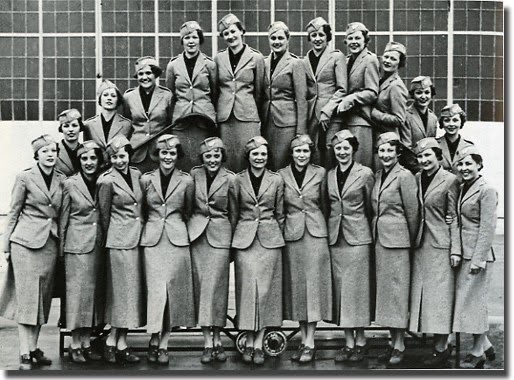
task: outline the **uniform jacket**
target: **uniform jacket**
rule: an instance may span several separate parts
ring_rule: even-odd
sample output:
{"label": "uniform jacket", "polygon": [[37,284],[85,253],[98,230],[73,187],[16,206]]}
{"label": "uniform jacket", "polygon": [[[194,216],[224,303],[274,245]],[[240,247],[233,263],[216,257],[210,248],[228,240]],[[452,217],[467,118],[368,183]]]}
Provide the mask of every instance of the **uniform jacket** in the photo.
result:
{"label": "uniform jacket", "polygon": [[206,178],[207,174],[203,166],[196,166],[190,171],[194,181],[194,195],[193,212],[188,224],[189,237],[191,241],[195,241],[205,230],[207,240],[212,247],[219,248],[230,248],[233,234],[233,230],[237,221],[237,202],[235,186],[235,181],[236,175],[230,171],[222,167],[216,176],[207,193],[207,182]]}
{"label": "uniform jacket", "polygon": [[[456,208],[458,193],[458,181],[456,176],[441,168],[435,175],[424,196],[422,195],[421,180],[421,171],[415,175],[418,188],[417,194],[420,205],[420,225],[416,240],[416,246],[420,246],[427,237],[434,248],[443,249],[448,250],[449,254],[460,254],[460,242],[458,236],[458,227],[456,215]],[[445,221],[446,216],[452,217],[454,221],[451,225],[447,225]]]}
{"label": "uniform jacket", "polygon": [[97,182],[97,204],[100,211],[100,219],[106,239],[105,247],[113,249],[132,249],[138,246],[142,228],[142,220],[141,216],[142,204],[142,194],[139,181],[141,174],[139,170],[134,167],[129,167],[134,191],[131,189],[118,171],[112,168],[108,170],[100,176]]}
{"label": "uniform jacket", "polygon": [[238,249],[245,249],[249,247],[257,237],[263,247],[271,249],[281,247],[285,245],[282,233],[284,226],[284,216],[283,209],[284,187],[283,181],[281,176],[269,170],[265,170],[259,192],[257,196],[254,194],[249,175],[248,169],[237,174],[235,182],[238,201],[238,221],[235,230],[232,242],[232,247]]}
{"label": "uniform jacket", "polygon": [[307,118],[306,79],[303,62],[289,52],[285,52],[283,56],[277,64],[272,76],[270,74],[272,55],[265,58],[264,94],[263,109],[262,113],[263,117],[263,125],[270,117],[276,127],[296,127],[297,133],[302,134],[307,133]]}
{"label": "uniform jacket", "polygon": [[405,128],[401,128],[399,131],[400,135],[400,139],[403,144],[409,148],[413,149],[418,141],[427,137],[435,137],[437,132],[438,120],[436,116],[432,110],[428,109],[427,128],[426,130],[417,110],[415,106],[412,104],[406,109]]}
{"label": "uniform jacket", "polygon": [[91,252],[94,248],[96,243],[101,244],[103,239],[102,238],[100,219],[100,212],[95,201],[91,195],[80,173],[78,173],[66,179],[63,183],[63,197],[61,217],[59,221],[60,229],[60,252],[61,256],[65,252],[69,253],[82,254]]}
{"label": "uniform jacket", "polygon": [[306,228],[313,237],[327,237],[326,219],[323,210],[326,214],[327,195],[327,191],[325,175],[326,173],[325,169],[316,165],[311,164],[307,166],[305,176],[301,188],[299,188],[295,179],[290,165],[282,169],[278,172],[282,177],[284,184],[284,198],[285,220],[284,237],[286,241],[296,241],[301,239],[304,235]]}
{"label": "uniform jacket", "polygon": [[171,59],[167,66],[166,73],[166,85],[174,95],[173,100],[173,122],[183,116],[193,113],[200,113],[210,118],[215,124],[216,120],[215,100],[217,88],[216,77],[216,65],[212,59],[200,52],[193,71],[192,80],[189,76],[184,59],[184,53],[177,56]]}
{"label": "uniform jacket", "polygon": [[417,196],[417,185],[414,177],[409,171],[398,164],[396,164],[386,178],[384,184],[381,184],[381,180],[383,169],[378,170],[375,174],[375,183],[372,193],[373,218],[372,227],[374,240],[380,239],[381,244],[387,248],[410,248],[414,246],[419,226],[419,206]]}
{"label": "uniform jacket", "polygon": [[58,238],[58,220],[60,216],[62,203],[62,182],[65,178],[65,175],[54,169],[50,190],[48,190],[37,164],[17,175],[11,197],[11,207],[7,217],[7,222],[4,234],[4,252],[10,252],[10,241],[31,249],[38,249],[44,246],[50,235]]}
{"label": "uniform jacket", "polygon": [[259,112],[263,94],[264,70],[264,58],[260,52],[246,45],[246,47],[234,72],[233,72],[230,64],[228,48],[220,51],[214,58],[216,64],[217,74],[217,81],[219,88],[219,95],[217,101],[217,119],[218,123],[227,121],[232,113],[238,120],[243,121],[260,122]]}
{"label": "uniform jacket", "polygon": [[[458,172],[455,168],[456,161],[451,159],[451,156],[448,147],[447,142],[444,135],[437,138],[439,145],[442,150],[443,159],[440,165],[445,169],[455,174]],[[466,140],[461,136],[457,149],[457,152],[469,146],[474,145],[472,141]],[[454,158],[455,160],[455,155]]]}
{"label": "uniform jacket", "polygon": [[71,160],[65,147],[62,139],[58,144],[59,151],[57,160],[55,168],[62,173],[67,177],[68,177],[76,173]]}
{"label": "uniform jacket", "polygon": [[[355,61],[348,76],[348,93],[345,100],[350,102],[354,106],[348,111],[343,114],[343,120],[346,125],[351,126],[370,126],[369,120],[371,116],[371,107],[377,98],[379,90],[379,62],[376,55],[365,48],[359,55]],[[350,57],[351,56],[347,56],[347,63]]]}
{"label": "uniform jacket", "polygon": [[498,198],[496,190],[491,187],[481,176],[473,183],[464,196],[462,196],[462,190],[463,184],[460,185],[460,192],[457,205],[457,212],[460,230],[460,236],[463,258],[471,260],[473,264],[483,267],[483,261],[495,261],[492,250],[492,246],[494,238],[497,219],[497,208]]}
{"label": "uniform jacket", "polygon": [[[125,116],[132,121],[133,131],[130,141],[133,147],[142,143],[166,127],[171,124],[173,108],[172,105],[172,93],[168,88],[160,86],[156,86],[154,90],[148,111],[148,115],[146,115],[141,99],[138,87],[127,89],[124,95],[125,107]],[[148,154],[154,162],[158,162],[159,160],[154,140],[149,146],[136,150],[130,162],[139,163],[143,161]]]}
{"label": "uniform jacket", "polygon": [[336,245],[340,232],[350,245],[364,245],[373,243],[370,222],[372,217],[371,194],[374,183],[374,177],[371,169],[356,162],[355,161],[341,192],[339,194],[336,171],[337,173],[337,167],[329,171],[327,179],[328,185],[328,192],[330,204],[329,229],[329,245]]}
{"label": "uniform jacket", "polygon": [[335,116],[333,120],[340,120],[339,116],[333,114],[338,105],[342,99],[348,92],[347,81],[347,71],[345,57],[341,51],[327,47],[322,53],[315,73],[313,72],[308,55],[310,51],[306,54],[303,60],[307,81],[307,93],[308,115],[309,124],[311,128],[319,122],[322,112],[329,117]]}
{"label": "uniform jacket", "polygon": [[377,99],[371,111],[371,119],[376,126],[381,130],[385,132],[393,132],[400,133],[400,129],[405,129],[405,120],[408,92],[402,80],[397,73],[390,75],[380,86]]}

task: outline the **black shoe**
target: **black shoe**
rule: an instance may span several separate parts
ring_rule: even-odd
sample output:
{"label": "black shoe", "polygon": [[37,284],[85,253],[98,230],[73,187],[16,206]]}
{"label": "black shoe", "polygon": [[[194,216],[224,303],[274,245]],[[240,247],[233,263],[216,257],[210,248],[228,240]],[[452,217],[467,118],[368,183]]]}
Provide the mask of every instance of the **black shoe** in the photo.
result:
{"label": "black shoe", "polygon": [[210,363],[214,360],[213,353],[213,348],[211,347],[204,347],[204,350],[201,357],[201,363],[206,364]]}
{"label": "black shoe", "polygon": [[390,360],[393,350],[392,346],[387,346],[381,354],[379,354],[378,359],[378,360],[383,362],[387,362]]}
{"label": "black shoe", "polygon": [[263,350],[259,348],[255,348],[254,350],[253,357],[253,363],[257,365],[263,365],[265,361],[265,358]]}
{"label": "black shoe", "polygon": [[293,354],[290,359],[293,361],[298,361],[300,358],[302,354],[303,350],[305,346],[304,344],[300,344],[297,349]]}
{"label": "black shoe", "polygon": [[348,362],[353,353],[353,348],[351,348],[347,346],[346,346],[339,350],[338,350],[334,359],[335,362]]}
{"label": "black shoe", "polygon": [[122,350],[117,349],[116,352],[116,362],[122,364],[132,364],[139,363],[140,361],[139,357],[138,357],[130,352],[129,348],[128,347]]}
{"label": "black shoe", "polygon": [[215,360],[219,362],[226,362],[227,358],[227,356],[222,345],[216,345],[214,348],[214,354],[213,352],[214,358]]}
{"label": "black shoe", "polygon": [[300,362],[298,363],[307,363],[311,362],[315,359],[316,349],[317,348],[313,347],[305,346],[303,350],[302,354],[298,361]]}
{"label": "black shoe", "polygon": [[82,348],[73,348],[70,346],[68,351],[69,353],[70,358],[73,363],[76,363],[81,364],[86,363],[86,360],[83,354]]}
{"label": "black shoe", "polygon": [[29,354],[25,354],[20,356],[20,363],[19,370],[31,370],[32,368],[32,360]]}
{"label": "black shoe", "polygon": [[449,343],[447,349],[441,352],[437,351],[434,349],[431,356],[425,360],[423,361],[424,365],[432,367],[439,367],[445,365],[450,357],[452,352],[452,345],[450,344]]}
{"label": "black shoe", "polygon": [[102,357],[99,353],[94,350],[92,346],[88,346],[90,347],[82,347],[83,355],[87,362],[88,361],[99,361],[103,358]]}
{"label": "black shoe", "polygon": [[483,369],[486,361],[486,357],[483,353],[481,356],[475,356],[471,354],[467,354],[465,358],[460,364],[460,368],[469,369]]}
{"label": "black shoe", "polygon": [[52,361],[43,354],[45,353],[38,348],[35,350],[30,352],[30,357],[39,365],[51,365],[52,363]]}
{"label": "black shoe", "polygon": [[168,365],[169,363],[169,355],[167,349],[158,349],[157,359],[157,363],[160,365]]}
{"label": "black shoe", "polygon": [[157,362],[158,352],[158,346],[156,345],[149,344],[148,350],[147,353],[147,358],[148,362],[155,363]]}
{"label": "black shoe", "polygon": [[253,359],[254,352],[254,348],[252,347],[246,347],[242,355],[242,361],[247,364],[252,363]]}
{"label": "black shoe", "polygon": [[492,361],[494,361],[496,357],[496,354],[494,346],[490,346],[487,350],[484,351],[484,353],[486,356],[487,360]]}
{"label": "black shoe", "polygon": [[357,345],[353,348],[353,353],[349,359],[350,362],[359,362],[364,360],[366,353],[367,355],[368,348],[367,344],[363,346]]}
{"label": "black shoe", "polygon": [[114,346],[110,346],[106,344],[104,347],[103,356],[103,358],[105,362],[113,364],[116,363],[116,347]]}

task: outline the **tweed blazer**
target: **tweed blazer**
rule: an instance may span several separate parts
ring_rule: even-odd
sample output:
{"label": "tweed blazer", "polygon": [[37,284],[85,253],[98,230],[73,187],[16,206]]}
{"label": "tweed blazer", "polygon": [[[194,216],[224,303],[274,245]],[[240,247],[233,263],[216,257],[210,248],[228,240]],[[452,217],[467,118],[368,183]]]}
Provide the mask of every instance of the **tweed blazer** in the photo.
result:
{"label": "tweed blazer", "polygon": [[325,169],[317,165],[309,164],[306,169],[305,176],[300,189],[292,173],[291,164],[279,171],[284,183],[284,200],[285,218],[284,237],[285,241],[296,241],[301,239],[304,235],[306,228],[313,237],[328,237],[325,217],[326,213],[327,198],[326,173]]}
{"label": "tweed blazer", "polygon": [[380,86],[377,99],[371,111],[371,120],[377,127],[379,131],[388,132],[395,132],[400,134],[400,130],[406,130],[405,122],[408,92],[402,80],[397,73],[390,75]]}
{"label": "tweed blazer", "polygon": [[[343,113],[343,120],[346,126],[370,126],[371,109],[378,96],[379,88],[379,62],[376,55],[365,48],[357,57],[352,67],[348,76],[348,93],[344,100],[353,105],[351,109]],[[350,58],[350,56],[347,56],[347,63]]]}
{"label": "tweed blazer", "polygon": [[[457,175],[457,171],[455,167],[456,162],[455,159],[456,158],[454,155],[454,160],[451,159],[451,157],[446,139],[444,135],[435,139],[438,141],[439,145],[442,150],[443,159],[441,165],[444,169],[449,171]],[[469,146],[475,145],[474,143],[468,140],[466,140],[460,135],[460,140],[457,148],[457,152]]]}
{"label": "tweed blazer", "polygon": [[427,137],[435,137],[437,132],[438,120],[436,116],[432,110],[428,109],[427,125],[427,129],[425,129],[424,125],[416,108],[412,103],[406,110],[405,123],[405,128],[400,128],[399,133],[400,139],[403,145],[409,148],[413,149],[418,141]]}
{"label": "tweed blazer", "polygon": [[462,195],[462,188],[464,184],[460,184],[460,191],[457,206],[457,213],[460,230],[460,238],[462,249],[463,258],[471,260],[473,264],[483,267],[483,262],[487,261],[491,262],[495,260],[492,248],[497,220],[497,212],[498,196],[496,190],[491,187],[482,177],[479,177],[468,190],[465,195]]}
{"label": "tweed blazer", "polygon": [[[422,195],[421,178],[422,171],[415,175],[418,188],[417,194],[420,205],[420,222],[416,240],[416,246],[420,246],[427,237],[434,248],[444,249],[448,250],[449,254],[460,254],[461,251],[456,214],[456,207],[459,188],[459,182],[456,176],[451,173],[440,168],[435,175],[432,181],[428,187],[424,196]],[[446,225],[445,218],[448,216],[454,220],[451,225]]]}
{"label": "tweed blazer", "polygon": [[195,64],[193,71],[192,78],[189,77],[184,58],[184,53],[172,58],[167,66],[166,73],[166,85],[171,91],[173,95],[173,122],[179,118],[192,113],[199,113],[208,117],[215,123],[216,119],[215,102],[217,87],[216,65],[212,59],[200,52]]}
{"label": "tweed blazer", "polygon": [[104,155],[104,160],[109,161],[109,157],[105,151],[108,142],[117,135],[123,135],[129,139],[130,139],[132,132],[132,122],[117,112],[113,117],[113,120],[109,131],[107,141],[105,138],[100,114],[88,119],[84,123],[84,141],[91,140],[95,141],[103,151]]}
{"label": "tweed blazer", "polygon": [[237,202],[235,186],[235,181],[236,175],[222,166],[214,179],[208,192],[207,191],[207,174],[204,166],[196,166],[191,171],[191,175],[194,181],[194,199],[192,215],[188,222],[188,229],[191,242],[199,238],[205,230],[207,240],[212,247],[219,248],[230,248],[234,229],[237,222]]}
{"label": "tweed blazer", "polygon": [[417,197],[417,186],[415,178],[410,172],[397,163],[391,170],[382,185],[381,180],[383,169],[378,170],[375,174],[375,182],[371,196],[373,211],[372,229],[374,240],[380,239],[381,244],[387,248],[414,248],[419,226],[419,205]]}
{"label": "tweed blazer", "polygon": [[[127,89],[124,95],[125,106],[124,111],[126,117],[132,121],[133,132],[129,141],[133,147],[144,142],[171,124],[173,111],[172,100],[172,93],[168,88],[161,86],[156,86],[154,90],[148,110],[148,115],[145,113],[138,87]],[[143,161],[148,154],[154,162],[158,162],[159,159],[155,140],[145,147],[135,151],[133,156],[130,161],[134,163],[139,163]]]}
{"label": "tweed blazer", "polygon": [[264,57],[259,51],[246,45],[245,49],[236,68],[233,73],[230,63],[228,48],[218,52],[214,59],[217,71],[217,81],[219,88],[219,94],[217,100],[217,119],[218,123],[227,121],[232,113],[238,121],[260,122],[259,113],[263,96],[264,74]]}
{"label": "tweed blazer", "polygon": [[100,218],[100,212],[94,199],[91,195],[80,173],[78,173],[66,179],[63,183],[63,196],[61,216],[59,220],[60,240],[60,254],[68,253],[83,254],[91,252],[94,248],[96,243],[100,244],[103,242]]}
{"label": "tweed blazer", "polygon": [[236,249],[246,249],[252,244],[255,238],[258,238],[262,246],[269,249],[278,248],[285,245],[282,232],[284,228],[284,212],[283,214],[284,184],[282,178],[279,174],[266,169],[264,173],[259,191],[257,195],[254,192],[250,179],[248,168],[235,176],[236,192],[238,203],[238,219],[232,242],[232,247]]}
{"label": "tweed blazer", "polygon": [[58,141],[58,146],[59,152],[55,168],[62,173],[67,177],[71,176],[76,173],[71,160],[65,147],[64,146],[64,140]]}
{"label": "tweed blazer", "polygon": [[132,190],[121,175],[116,169],[111,168],[101,175],[97,182],[97,206],[100,211],[100,219],[104,234],[106,237],[105,247],[112,249],[132,249],[138,246],[142,228],[142,220],[141,216],[142,206],[142,193],[139,181],[141,174],[137,168],[133,167],[129,167],[133,188]]}
{"label": "tweed blazer", "polygon": [[189,246],[189,240],[186,222],[191,214],[192,205],[194,193],[194,186],[192,178],[189,174],[178,169],[174,169],[165,195],[162,191],[159,168],[140,176],[141,188],[143,195],[143,206],[144,224],[140,244],[141,246],[150,247],[155,246],[159,241],[164,232],[171,243],[177,246]]}
{"label": "tweed blazer", "polygon": [[303,59],[304,67],[306,73],[307,83],[307,93],[308,117],[310,128],[318,124],[322,113],[336,121],[340,121],[340,117],[333,113],[342,99],[348,93],[347,80],[347,71],[345,58],[343,53],[339,50],[328,47],[321,53],[315,74],[313,71],[309,59],[310,50]]}
{"label": "tweed blazer", "polygon": [[266,124],[267,120],[271,119],[276,127],[296,127],[297,134],[302,134],[307,133],[307,120],[306,79],[303,62],[294,55],[287,51],[279,61],[272,75],[271,74],[271,66],[272,54],[265,58],[264,97],[262,115],[263,124]]}
{"label": "tweed blazer", "polygon": [[340,232],[349,245],[364,245],[373,243],[371,228],[371,220],[372,216],[371,195],[374,183],[374,176],[372,170],[355,161],[340,194],[337,181],[337,167],[330,170],[327,177],[328,187],[328,192],[330,204],[330,213],[328,221],[329,231],[329,245],[333,245],[337,243]]}
{"label": "tweed blazer", "polygon": [[7,221],[4,233],[4,252],[10,252],[10,242],[14,242],[30,249],[38,249],[44,246],[49,236],[59,237],[58,226],[58,220],[60,216],[62,204],[62,183],[66,176],[54,169],[49,191],[37,165],[20,172],[16,177],[11,196],[11,206],[7,216]]}

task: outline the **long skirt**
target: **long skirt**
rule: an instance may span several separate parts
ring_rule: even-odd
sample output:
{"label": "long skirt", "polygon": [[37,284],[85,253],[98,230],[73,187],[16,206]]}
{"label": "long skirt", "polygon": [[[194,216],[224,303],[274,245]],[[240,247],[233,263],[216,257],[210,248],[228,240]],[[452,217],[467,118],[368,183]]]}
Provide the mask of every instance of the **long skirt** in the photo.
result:
{"label": "long skirt", "polygon": [[232,113],[229,119],[219,125],[221,138],[223,140],[227,158],[225,166],[230,170],[236,173],[242,171],[247,167],[247,163],[244,151],[244,147],[250,138],[257,136],[261,134],[259,122],[251,122],[239,121]]}
{"label": "long skirt", "polygon": [[330,321],[332,317],[332,280],[328,275],[331,271],[330,253],[329,252],[327,238],[313,237],[306,228],[304,235],[300,240],[287,242],[283,253],[284,297],[284,319],[296,321],[317,322],[322,320]]}
{"label": "long skirt", "polygon": [[282,259],[281,248],[270,249],[264,248],[256,237],[249,248],[236,251],[235,260],[236,296],[237,325],[240,330],[258,331],[266,327],[279,327],[282,323]]}
{"label": "long skirt", "polygon": [[315,148],[314,152],[311,158],[311,161],[316,164],[328,169],[334,167],[336,163],[335,157],[331,143],[333,136],[342,129],[342,122],[338,120],[331,120],[326,131],[318,124],[309,126],[309,134],[314,144]]}
{"label": "long skirt", "polygon": [[164,232],[159,242],[154,247],[144,247],[144,257],[146,278],[147,300],[147,332],[154,333],[165,331],[170,331],[171,328],[180,326],[189,327],[195,326],[195,315],[191,258],[189,246],[178,247],[171,243]]}
{"label": "long skirt", "polygon": [[230,250],[227,248],[217,248],[213,247],[208,243],[205,232],[191,244],[191,252],[193,268],[193,284],[197,323],[200,326],[212,326],[223,327],[226,325],[227,315],[229,283]]}
{"label": "long skirt", "polygon": [[458,332],[474,334],[481,334],[489,330],[488,315],[488,297],[489,285],[493,267],[492,262],[487,262],[485,270],[480,271],[478,274],[470,274],[471,260],[463,259],[457,274],[456,283],[455,308],[453,322],[453,332]]}
{"label": "long skirt", "polygon": [[450,334],[452,331],[452,323],[454,303],[455,284],[454,279],[454,273],[451,267],[449,257],[450,256],[449,249],[439,249],[432,246],[432,240],[427,236],[421,246],[415,250],[413,257],[410,303],[410,315],[409,330],[415,332],[438,334]]}
{"label": "long skirt", "polygon": [[366,327],[370,325],[370,244],[353,246],[348,244],[344,237],[341,234],[336,244],[330,247],[332,262],[332,273],[334,285],[334,304],[333,308],[334,312],[334,316],[333,321],[342,327],[351,328]]}
{"label": "long skirt", "polygon": [[65,260],[66,284],[66,327],[72,330],[78,328],[94,327],[104,322],[105,304],[105,256],[103,251],[100,247],[96,246],[91,252],[84,254],[65,253]]}
{"label": "long skirt", "polygon": [[359,148],[354,154],[354,159],[355,161],[372,169],[374,169],[374,164],[375,148],[373,138],[372,128],[369,126],[348,126],[347,128],[357,139],[359,143]]}
{"label": "long skirt", "polygon": [[392,328],[408,328],[410,280],[410,254],[408,248],[387,248],[383,246],[378,238],[375,245],[376,267],[376,309],[375,322],[380,325]]}
{"label": "long skirt", "polygon": [[268,168],[274,171],[276,171],[288,165],[291,161],[290,157],[291,157],[290,143],[296,134],[296,126],[286,127],[277,127],[272,120],[271,114],[262,132],[263,136],[268,141],[269,147]]}
{"label": "long skirt", "polygon": [[47,323],[51,307],[52,295],[58,251],[57,242],[55,238],[49,237],[44,246],[38,249],[30,249],[11,241],[11,259],[14,276],[14,283],[16,299],[17,303],[16,308],[16,322],[28,325],[42,325]]}
{"label": "long skirt", "polygon": [[108,252],[106,266],[107,266],[106,303],[105,322],[116,328],[137,328],[145,325],[145,306],[143,268],[142,258],[139,247],[131,249],[109,249]]}

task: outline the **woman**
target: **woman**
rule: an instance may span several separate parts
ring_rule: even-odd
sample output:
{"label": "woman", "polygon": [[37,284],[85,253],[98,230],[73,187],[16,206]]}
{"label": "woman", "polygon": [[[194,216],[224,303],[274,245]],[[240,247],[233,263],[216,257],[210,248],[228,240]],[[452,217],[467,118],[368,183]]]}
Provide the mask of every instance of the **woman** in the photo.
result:
{"label": "woman", "polygon": [[80,163],[77,154],[79,143],[79,138],[80,132],[84,130],[84,126],[82,122],[82,118],[80,112],[76,109],[69,109],[62,112],[58,115],[59,126],[58,130],[63,134],[64,139],[60,141],[58,145],[59,153],[56,165],[56,168],[68,177],[78,172],[80,167]]}
{"label": "woman", "polygon": [[284,237],[286,244],[283,255],[284,297],[284,319],[299,321],[302,342],[297,352],[291,358],[302,363],[311,362],[315,356],[314,336],[318,320],[332,320],[332,284],[330,276],[321,274],[327,274],[331,272],[330,254],[328,249],[326,221],[326,191],[325,170],[319,166],[311,164],[310,160],[314,145],[308,134],[296,136],[290,143],[292,164],[279,171],[284,183],[284,202],[285,218]]}
{"label": "woman", "polygon": [[159,159],[155,139],[148,143],[150,139],[166,127],[171,124],[173,108],[172,105],[172,93],[168,88],[157,85],[157,79],[163,73],[154,57],[146,56],[138,59],[135,63],[135,71],[134,78],[136,78],[139,84],[137,87],[128,89],[123,96],[125,108],[125,116],[132,121],[133,132],[130,138],[130,143],[134,150],[134,154],[130,161],[143,173],[156,169],[159,164]]}
{"label": "woman", "polygon": [[466,115],[465,113],[458,104],[452,104],[444,107],[441,111],[441,115],[439,119],[439,128],[444,129],[445,134],[437,139],[443,154],[442,167],[447,170],[459,176],[460,172],[455,168],[456,160],[456,153],[467,147],[474,146],[473,142],[466,140],[460,136],[460,129],[462,129],[466,121]]}
{"label": "woman", "polygon": [[393,365],[399,364],[403,359],[405,349],[404,340],[404,334],[408,324],[410,279],[410,251],[415,242],[419,223],[419,207],[417,197],[417,186],[414,176],[397,162],[400,151],[400,138],[395,132],[387,132],[380,135],[377,141],[377,153],[383,168],[375,172],[375,183],[371,197],[373,209],[373,235],[375,243],[376,275],[376,281],[377,285],[375,322],[380,325],[389,327],[392,339],[391,344],[379,358]]}
{"label": "woman", "polygon": [[13,286],[16,301],[14,318],[5,314],[6,318],[15,319],[18,324],[20,361],[20,370],[30,370],[34,360],[37,365],[49,365],[53,362],[38,348],[38,340],[41,326],[47,322],[50,311],[55,272],[58,255],[58,219],[61,213],[62,193],[62,185],[65,175],[55,169],[59,150],[57,144],[50,135],[43,135],[33,140],[31,144],[37,164],[17,175],[12,193],[10,209],[4,234],[4,251],[6,260],[11,264],[14,275],[14,283],[8,285],[2,292],[12,291]]}
{"label": "woman", "polygon": [[365,25],[359,22],[351,22],[346,29],[346,36],[344,42],[348,49],[349,54],[347,57],[347,80],[348,84],[347,95],[343,98],[338,107],[337,112],[342,114],[343,122],[356,138],[359,142],[360,149],[354,157],[355,161],[371,168],[373,164],[373,156],[374,148],[372,126],[370,119],[371,107],[376,101],[379,89],[379,64],[377,56],[368,50],[368,46],[370,39],[368,30]]}
{"label": "woman", "polygon": [[272,54],[265,58],[264,95],[263,109],[261,113],[263,117],[262,133],[270,145],[269,169],[276,170],[282,168],[289,164],[290,155],[289,144],[295,135],[307,133],[307,125],[306,78],[302,61],[289,52],[289,46],[290,32],[286,24],[278,20],[268,27],[268,39]]}
{"label": "woman", "polygon": [[492,266],[495,259],[492,247],[496,228],[497,192],[483,178],[480,173],[483,167],[483,158],[473,145],[458,151],[456,162],[456,166],[462,178],[457,206],[457,212],[460,237],[462,244],[462,256],[453,255],[451,260],[461,267],[457,271],[453,331],[473,334],[473,346],[460,365],[461,368],[483,368],[486,359],[495,360],[495,350],[487,336],[487,332],[489,328],[488,317],[488,297],[489,283],[492,272]]}
{"label": "woman", "polygon": [[341,51],[333,49],[327,45],[332,39],[332,33],[331,26],[321,17],[317,17],[309,22],[306,27],[307,35],[311,48],[304,58],[303,61],[307,79],[307,101],[308,105],[307,126],[308,132],[315,145],[315,151],[313,162],[325,167],[332,167],[334,163],[334,158],[329,147],[330,141],[334,134],[342,128],[342,121],[339,115],[334,115],[334,111],[342,99],[347,93],[347,70],[345,58]]}
{"label": "woman", "polygon": [[342,130],[333,137],[332,144],[338,165],[329,172],[327,177],[330,208],[329,225],[329,240],[332,263],[332,273],[334,284],[334,318],[336,323],[344,328],[345,334],[345,347],[338,351],[335,358],[335,362],[358,362],[363,360],[367,350],[367,342],[364,332],[364,328],[370,325],[370,258],[372,239],[370,222],[371,222],[372,209],[370,201],[374,180],[372,171],[354,160],[355,155],[359,148],[359,143],[355,136],[348,130]]}
{"label": "woman", "polygon": [[117,112],[119,107],[123,105],[123,98],[120,91],[114,83],[108,80],[103,80],[97,90],[97,100],[101,109],[100,114],[88,119],[84,123],[84,140],[93,140],[99,146],[103,153],[103,164],[102,168],[110,166],[110,161],[106,151],[106,143],[118,135],[123,135],[129,139],[132,132],[132,122]]}
{"label": "woman", "polygon": [[107,270],[106,303],[105,322],[111,325],[112,329],[106,341],[103,354],[105,362],[112,363],[117,362],[121,364],[137,363],[141,360],[131,352],[127,345],[127,329],[140,327],[145,325],[145,310],[143,288],[143,274],[142,259],[139,247],[139,240],[142,228],[142,193],[139,181],[141,173],[135,168],[128,165],[133,152],[132,146],[126,137],[122,135],[118,135],[108,142],[106,150],[110,158],[112,167],[99,177],[97,184],[98,190],[97,201],[107,252],[106,264]]}
{"label": "woman", "polygon": [[246,347],[242,356],[243,362],[261,365],[265,362],[262,347],[263,338],[266,327],[279,327],[282,323],[282,255],[281,248],[285,245],[282,233],[284,223],[283,206],[283,181],[280,175],[266,169],[268,153],[267,141],[259,135],[250,139],[244,148],[250,167],[236,175],[236,193],[238,201],[239,215],[232,242],[232,247],[235,251],[236,301],[237,323],[238,329],[246,331]]}
{"label": "woman", "polygon": [[436,93],[430,77],[426,76],[418,76],[412,80],[410,85],[409,94],[413,102],[406,110],[405,123],[405,128],[400,128],[399,133],[401,141],[404,147],[410,150],[403,153],[400,159],[401,164],[415,174],[417,172],[421,170],[420,166],[413,151],[418,141],[424,138],[436,136],[436,132],[438,121],[434,113],[429,107]]}
{"label": "woman", "polygon": [[90,338],[92,328],[103,323],[104,319],[105,294],[104,273],[104,253],[101,247],[103,238],[100,226],[100,215],[96,205],[96,183],[98,174],[103,162],[103,154],[101,148],[93,141],[86,141],[78,147],[77,155],[80,161],[80,172],[64,180],[62,211],[59,223],[60,237],[60,253],[65,257],[66,283],[66,314],[67,328],[71,330],[72,341],[69,349],[71,360],[76,363],[101,360],[101,356],[92,349]]}
{"label": "woman", "polygon": [[[180,139],[182,148],[185,156],[177,163],[176,167],[189,172],[193,166],[198,165],[199,149],[201,142],[206,138],[214,134],[213,126],[216,122],[215,99],[217,90],[216,75],[216,66],[213,60],[199,50],[205,39],[202,28],[196,21],[187,21],[180,27],[180,35],[183,53],[173,57],[167,65],[166,74],[166,85],[171,91],[173,95],[173,113],[172,122],[175,123],[179,119],[192,114],[197,116],[188,117],[187,122],[180,122],[173,128],[173,132]],[[198,118],[198,114],[204,116]]]}
{"label": "woman", "polygon": [[180,141],[175,135],[164,134],[156,141],[160,162],[159,168],[142,176],[141,181],[145,214],[145,221],[140,244],[144,249],[144,261],[147,296],[147,325],[146,330],[152,334],[148,350],[148,362],[164,365],[169,364],[168,347],[169,334],[172,328],[180,326],[193,327],[195,323],[191,259],[186,222],[190,215],[192,206],[194,186],[190,175],[175,168],[175,163],[183,157]]}
{"label": "woman", "polygon": [[260,52],[243,43],[243,38],[245,31],[240,21],[235,15],[230,13],[223,17],[218,24],[218,30],[228,48],[220,51],[214,58],[217,69],[217,81],[219,88],[219,95],[217,99],[217,121],[219,125],[220,135],[224,142],[227,156],[226,167],[237,173],[245,168],[244,151],[240,148],[252,137],[261,134],[261,126],[259,112],[263,95],[264,65],[264,58]]}
{"label": "woman", "polygon": [[[452,321],[455,289],[454,272],[449,258],[451,254],[460,254],[460,246],[455,215],[455,209],[458,185],[455,175],[441,169],[440,162],[442,158],[442,152],[435,138],[431,137],[419,140],[416,146],[417,158],[422,171],[416,174],[416,179],[420,206],[421,220],[415,244],[416,248],[413,255],[410,302],[410,314],[409,331],[434,334],[434,344],[432,353],[424,362],[426,366],[437,367],[444,365],[451,354],[452,347],[448,343],[448,337],[452,330]],[[446,216],[452,219],[452,225],[445,224]]]}
{"label": "woman", "polygon": [[217,137],[211,137],[204,140],[200,146],[202,166],[198,166],[192,169],[191,174],[195,184],[193,212],[188,224],[188,229],[191,242],[191,248],[197,322],[201,328],[204,339],[204,351],[201,357],[201,362],[205,364],[213,361],[224,362],[228,359],[221,342],[220,329],[226,326],[229,286],[230,245],[237,216],[237,203],[235,189],[235,174],[223,167],[222,163],[225,159],[225,152],[224,145],[221,139]]}

